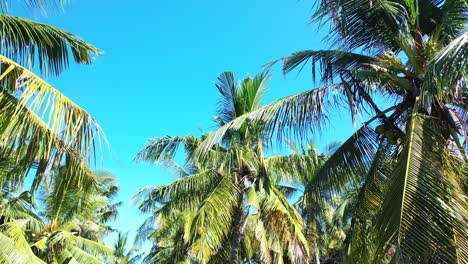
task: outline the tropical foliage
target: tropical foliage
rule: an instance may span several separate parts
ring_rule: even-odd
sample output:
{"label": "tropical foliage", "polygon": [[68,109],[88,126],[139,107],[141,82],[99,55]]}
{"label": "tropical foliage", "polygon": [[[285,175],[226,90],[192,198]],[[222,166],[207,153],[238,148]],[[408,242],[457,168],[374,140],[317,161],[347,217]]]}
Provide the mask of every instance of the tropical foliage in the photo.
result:
{"label": "tropical foliage", "polygon": [[108,262],[108,263],[113,264],[135,264],[139,262],[142,257],[143,253],[138,253],[138,249],[137,249],[133,247],[131,249],[127,250],[128,246],[128,234],[125,234],[121,232],[119,232],[114,244],[113,250],[113,255]]}
{"label": "tropical foliage", "polygon": [[[77,37],[58,28],[6,14],[10,6],[10,1],[0,1],[1,12],[0,17],[0,163],[0,196],[2,200],[0,212],[0,234],[1,240],[0,263],[103,263],[105,257],[112,256],[112,250],[103,244],[103,237],[113,229],[106,224],[117,216],[117,204],[112,204],[111,200],[118,188],[113,177],[94,174],[90,167],[96,160],[103,136],[100,127],[89,114],[32,71],[38,70],[42,76],[52,76],[57,75],[67,68],[71,59],[77,63],[90,64],[94,56],[100,54],[100,50]],[[32,10],[40,9],[44,12],[52,5],[62,5],[61,1],[28,1],[17,2]]]}
{"label": "tropical foliage", "polygon": [[240,129],[247,122],[281,143],[288,136],[305,137],[311,132],[321,132],[326,128],[329,112],[336,108],[348,109],[355,121],[369,112],[371,116],[322,166],[308,186],[314,193],[304,201],[311,204],[332,195],[344,196],[355,192],[355,201],[348,205],[352,211],[349,219],[351,226],[342,249],[345,261],[352,263],[371,263],[391,261],[399,263],[463,263],[468,261],[466,229],[468,216],[466,197],[467,171],[466,167],[467,121],[466,83],[468,46],[466,27],[467,1],[318,1],[318,7],[313,19],[330,22],[330,39],[335,50],[300,51],[282,59],[284,72],[288,73],[310,61],[314,78],[320,73],[320,80],[325,86],[279,100],[229,122],[207,137],[198,151],[199,155],[206,156],[209,149],[231,133]]}
{"label": "tropical foliage", "polygon": [[[274,258],[278,261],[286,260],[292,263],[302,263],[308,260],[307,242],[303,233],[303,222],[297,210],[289,203],[285,194],[281,192],[281,164],[275,161],[264,158],[264,143],[262,134],[252,124],[244,124],[242,128],[226,136],[222,143],[211,146],[206,157],[201,159],[193,152],[204,138],[167,136],[154,139],[138,154],[137,159],[152,162],[161,162],[178,171],[181,178],[173,183],[165,186],[151,187],[141,190],[137,197],[142,211],[154,214],[148,221],[157,221],[159,228],[149,234],[156,240],[153,261],[171,263],[195,261],[201,263],[237,263],[256,260],[270,263]],[[270,75],[266,72],[244,79],[236,84],[232,73],[226,72],[219,76],[216,86],[221,95],[215,120],[221,126],[238,117],[258,109]],[[187,155],[185,166],[176,165],[173,158],[179,145],[183,146]],[[168,253],[164,261],[159,257]],[[149,232],[144,225],[141,231]]]}
{"label": "tropical foliage", "polygon": [[[43,12],[63,4],[63,0],[0,0],[0,262],[9,264],[38,263],[68,264],[73,263],[183,263],[188,264],[255,263],[468,263],[468,167],[468,30],[468,2],[464,0],[317,0],[311,20],[328,27],[330,49],[299,51],[268,64],[260,74],[237,81],[231,72],[222,73],[215,83],[219,96],[216,111],[214,131],[202,135],[164,136],[151,139],[137,155],[135,161],[161,165],[178,178],[170,184],[144,187],[135,194],[134,201],[140,211],[149,216],[138,230],[135,246],[130,245],[128,234],[118,232],[112,248],[103,242],[116,230],[112,226],[121,203],[114,201],[119,189],[116,178],[106,173],[97,173],[93,170],[105,138],[95,118],[43,79],[60,75],[71,63],[90,64],[102,51],[72,34],[55,27],[7,14],[11,5],[21,4],[28,9]],[[310,68],[316,88],[264,104],[263,99],[270,77],[271,68],[281,64],[284,75]],[[349,112],[356,129],[346,141],[327,145],[320,152],[309,139],[330,133],[334,112]],[[147,254],[140,251],[148,241],[152,245]]]}

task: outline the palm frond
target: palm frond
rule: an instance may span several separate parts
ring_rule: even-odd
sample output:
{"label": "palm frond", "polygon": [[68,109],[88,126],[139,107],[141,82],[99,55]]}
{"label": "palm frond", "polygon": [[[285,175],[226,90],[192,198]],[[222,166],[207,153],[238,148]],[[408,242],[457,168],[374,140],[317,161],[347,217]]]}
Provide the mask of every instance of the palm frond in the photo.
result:
{"label": "palm frond", "polygon": [[315,21],[331,21],[333,26],[331,29],[331,38],[334,44],[348,51],[363,47],[366,50],[371,50],[375,52],[386,49],[395,50],[399,49],[399,38],[400,33],[409,32],[409,18],[407,10],[403,5],[396,1],[382,0],[359,0],[345,1],[323,0],[318,2],[317,8],[313,16]]}
{"label": "palm frond", "polygon": [[424,108],[429,109],[435,98],[440,98],[440,100],[448,100],[448,95],[456,101],[463,100],[463,95],[461,91],[461,87],[466,80],[468,72],[468,32],[465,32],[442,49],[435,56],[429,63],[427,72],[427,76],[423,85],[423,89],[421,93],[424,100],[422,101]]}
{"label": "palm frond", "polygon": [[143,161],[152,163],[169,158],[173,158],[180,146],[184,147],[185,151],[189,152],[194,148],[198,147],[199,141],[198,139],[191,135],[188,135],[184,137],[172,136],[167,136],[151,139],[143,149],[138,153],[134,159],[134,161]]}
{"label": "palm frond", "polygon": [[223,177],[204,199],[198,208],[192,221],[190,227],[190,238],[193,242],[190,249],[196,258],[202,263],[208,263],[209,259],[215,254],[222,245],[225,237],[227,236],[233,221],[232,215],[240,193],[238,186],[234,183],[230,177]]}
{"label": "palm frond", "polygon": [[[3,55],[20,62],[25,67],[32,68],[37,62],[41,73],[57,75],[67,68],[71,56],[76,63],[88,64],[92,63],[95,56],[103,53],[99,49],[73,35],[58,28],[26,19],[4,14],[0,14],[0,39],[2,40],[0,46]],[[34,6],[45,1],[25,1]]]}
{"label": "palm frond", "polygon": [[259,130],[266,133],[278,135],[280,142],[284,136],[294,136],[302,138],[309,133],[314,131],[320,131],[327,123],[327,112],[340,104],[343,100],[346,101],[346,96],[342,94],[343,84],[339,83],[308,91],[284,98],[261,107],[247,114],[245,114],[222,126],[216,131],[208,135],[200,145],[195,153],[203,156],[230,131],[240,129],[247,120]]}
{"label": "palm frond", "polygon": [[28,9],[33,10],[40,10],[44,12],[46,11],[46,9],[54,7],[54,8],[58,7],[62,7],[68,0],[21,0],[13,1],[3,0],[1,1],[0,2],[0,10],[5,11],[7,11],[9,7],[14,3],[11,2],[17,2],[25,5]]}
{"label": "palm frond", "polygon": [[334,194],[341,194],[349,184],[353,184],[361,181],[361,178],[366,174],[370,167],[374,158],[377,146],[375,131],[370,127],[366,125],[358,130],[336,150],[318,170],[313,180],[309,182],[310,188],[323,195]]}
{"label": "palm frond", "polygon": [[45,263],[35,256],[28,243],[26,239],[25,234],[23,229],[17,221],[11,221],[0,225],[0,240],[2,245],[2,249],[0,251],[0,260],[4,263],[14,264],[25,263],[43,264]]}
{"label": "palm frond", "polygon": [[275,236],[279,245],[283,245],[288,258],[293,263],[308,263],[308,258],[309,254],[308,249],[308,244],[303,232],[304,224],[302,219],[299,214],[282,193],[271,185],[269,194],[265,192],[257,194],[259,201],[259,214],[264,224],[265,229],[270,236]]}
{"label": "palm frond", "polygon": [[[340,76],[343,72],[359,68],[362,63],[371,63],[374,59],[374,58],[361,54],[336,50],[307,50],[303,51],[297,52],[287,57],[283,58],[283,73],[286,74],[302,65],[300,69],[301,71],[308,61],[310,61],[312,68],[312,77],[315,82],[316,80],[317,73],[320,73],[321,79],[320,81],[324,83],[333,83],[336,78]],[[316,70],[316,66],[318,63],[320,67],[320,72]]]}
{"label": "palm frond", "polygon": [[[39,183],[52,165],[64,160],[70,165],[70,171],[75,171],[77,183],[85,181],[89,178],[90,172],[87,166],[94,160],[97,153],[96,146],[100,148],[100,144],[103,133],[96,121],[85,111],[71,101],[54,88],[29,71],[10,60],[0,56],[0,60],[2,64],[2,73],[0,77],[2,88],[0,95],[0,105],[2,120],[9,120],[0,124],[0,138],[4,143],[1,149],[2,155],[11,157],[21,171],[17,173],[20,177],[24,177],[31,166],[37,162],[36,178]],[[35,183],[33,189],[37,188],[37,184]],[[94,181],[93,176],[90,181]]]}
{"label": "palm frond", "polygon": [[208,170],[179,179],[170,184],[161,186],[144,188],[138,191],[134,196],[133,201],[139,205],[139,209],[144,212],[151,212],[159,204],[165,204],[169,202],[172,205],[177,204],[183,208],[191,208],[189,205],[201,200],[205,190],[214,184],[216,184],[223,178],[218,175],[216,171]]}
{"label": "palm frond", "polygon": [[459,189],[450,182],[450,176],[444,172],[443,160],[440,154],[446,152],[445,142],[440,136],[440,131],[437,124],[432,118],[413,114],[407,127],[407,142],[391,175],[389,187],[384,196],[384,201],[381,215],[379,217],[379,229],[383,231],[379,244],[379,250],[376,259],[389,258],[388,253],[394,251],[395,255],[390,257],[397,261],[424,262],[461,263],[468,261],[468,247],[466,233],[468,214],[466,201]]}

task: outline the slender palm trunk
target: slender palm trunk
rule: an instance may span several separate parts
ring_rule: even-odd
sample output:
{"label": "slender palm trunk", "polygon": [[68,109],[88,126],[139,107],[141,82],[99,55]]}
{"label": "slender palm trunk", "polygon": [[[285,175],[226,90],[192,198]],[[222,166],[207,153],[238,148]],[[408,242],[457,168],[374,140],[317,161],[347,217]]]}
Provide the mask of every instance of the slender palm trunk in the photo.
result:
{"label": "slender palm trunk", "polygon": [[316,264],[320,264],[320,260],[319,249],[317,244],[317,240],[315,239],[314,239],[315,255]]}
{"label": "slender palm trunk", "polygon": [[242,217],[243,213],[242,206],[242,201],[243,195],[242,192],[239,196],[238,200],[238,204],[236,209],[234,213],[233,228],[232,242],[231,255],[231,264],[239,264],[239,252],[241,244],[242,236]]}

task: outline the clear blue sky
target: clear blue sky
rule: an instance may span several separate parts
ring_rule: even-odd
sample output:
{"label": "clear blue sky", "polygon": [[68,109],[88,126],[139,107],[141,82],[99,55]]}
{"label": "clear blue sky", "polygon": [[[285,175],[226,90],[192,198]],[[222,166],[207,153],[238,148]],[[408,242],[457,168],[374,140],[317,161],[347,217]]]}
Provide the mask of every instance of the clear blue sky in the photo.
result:
{"label": "clear blue sky", "polygon": [[[100,0],[72,0],[66,7],[65,13],[51,13],[48,17],[28,16],[34,19],[54,25],[76,34],[103,50],[105,54],[96,58],[96,62],[90,66],[73,66],[60,77],[49,81],[70,98],[90,112],[98,121],[103,128],[111,145],[113,156],[105,154],[104,164],[98,168],[113,172],[120,180],[121,191],[117,199],[124,202],[116,227],[124,231],[135,231],[143,218],[131,204],[130,200],[135,191],[143,186],[163,184],[174,180],[173,176],[155,166],[133,163],[132,159],[150,137],[167,135],[182,135],[214,129],[212,119],[218,94],[212,83],[220,73],[226,70],[234,71],[237,79],[259,71],[262,65],[296,51],[307,49],[319,49],[327,47],[322,41],[324,34],[317,33],[317,26],[308,24],[312,2],[292,0],[239,0],[235,1],[219,0],[175,0],[169,1],[147,0],[120,1]],[[314,87],[309,72],[303,72],[299,79],[292,75],[285,80],[280,71],[276,66],[265,102]],[[351,134],[352,125],[343,113],[343,118],[327,131],[325,136],[319,139],[319,146],[336,139],[343,140]]]}

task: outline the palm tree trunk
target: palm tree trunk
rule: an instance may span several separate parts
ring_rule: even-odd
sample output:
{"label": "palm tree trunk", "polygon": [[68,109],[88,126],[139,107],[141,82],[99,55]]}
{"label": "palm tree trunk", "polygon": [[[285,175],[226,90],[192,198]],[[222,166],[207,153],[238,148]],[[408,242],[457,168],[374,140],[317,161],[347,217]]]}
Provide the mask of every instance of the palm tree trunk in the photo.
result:
{"label": "palm tree trunk", "polygon": [[314,239],[315,255],[316,264],[320,264],[320,259],[319,250],[316,239]]}
{"label": "palm tree trunk", "polygon": [[242,236],[242,214],[243,216],[242,203],[243,194],[242,192],[239,196],[238,201],[238,205],[234,212],[233,229],[232,239],[231,258],[231,264],[239,264],[239,252],[241,244]]}

